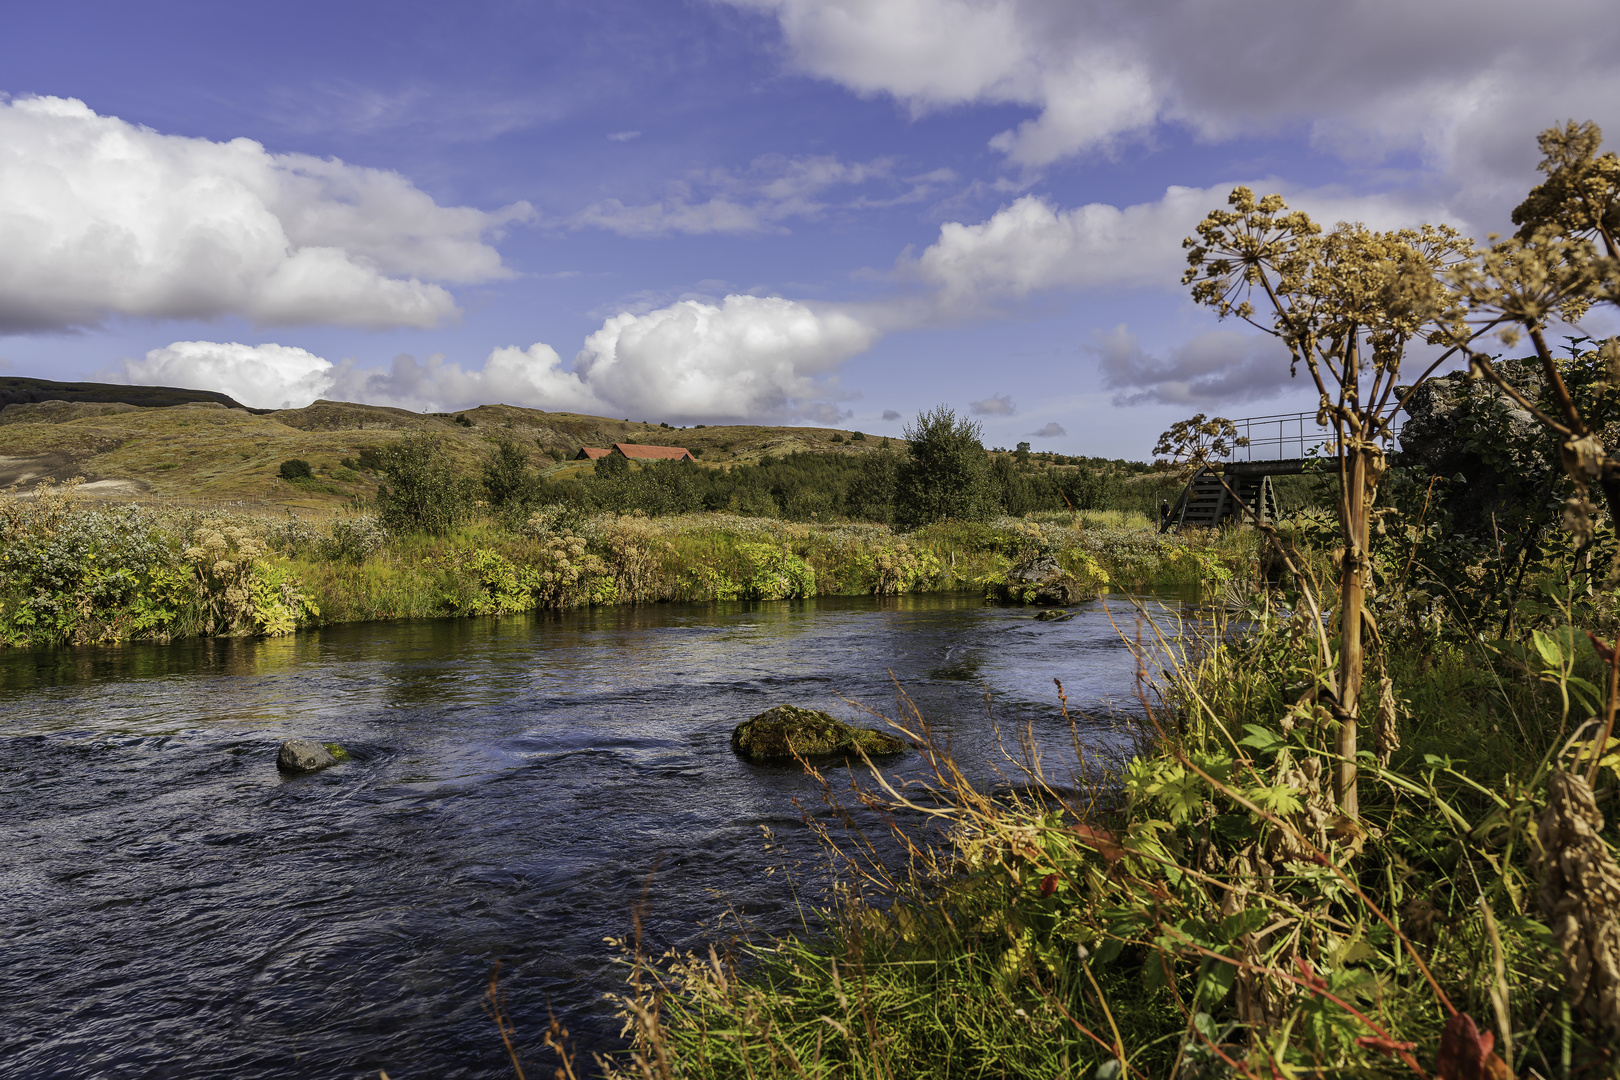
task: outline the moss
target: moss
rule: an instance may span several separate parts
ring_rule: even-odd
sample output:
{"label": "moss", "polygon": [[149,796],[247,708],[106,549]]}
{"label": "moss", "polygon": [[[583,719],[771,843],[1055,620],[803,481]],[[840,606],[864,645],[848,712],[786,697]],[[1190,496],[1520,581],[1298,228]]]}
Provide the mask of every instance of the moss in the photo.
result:
{"label": "moss", "polygon": [[813,758],[857,755],[862,751],[868,756],[892,755],[902,751],[905,745],[895,736],[874,729],[852,727],[821,711],[805,709],[790,705],[780,705],[736,726],[730,744],[738,754],[751,761],[784,761],[798,756]]}
{"label": "moss", "polygon": [[341,762],[352,758],[352,754],[339,744],[334,742],[326,742],[322,744],[335,760]]}

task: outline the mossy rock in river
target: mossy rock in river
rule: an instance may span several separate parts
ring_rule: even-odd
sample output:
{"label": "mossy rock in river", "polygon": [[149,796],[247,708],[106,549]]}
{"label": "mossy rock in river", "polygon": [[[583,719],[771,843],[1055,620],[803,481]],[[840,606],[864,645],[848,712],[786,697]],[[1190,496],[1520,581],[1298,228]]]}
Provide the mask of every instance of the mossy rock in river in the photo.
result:
{"label": "mossy rock in river", "polygon": [[904,743],[895,736],[869,728],[857,728],[842,722],[824,712],[782,704],[736,726],[731,739],[732,748],[742,757],[752,762],[781,762],[793,760],[796,755],[807,758],[822,758],[840,756],[856,756],[863,750],[868,757],[895,754],[904,750]]}
{"label": "mossy rock in river", "polygon": [[295,774],[315,772],[349,759],[352,755],[339,744],[332,742],[321,743],[305,739],[288,739],[281,744],[278,752],[277,765],[280,771]]}

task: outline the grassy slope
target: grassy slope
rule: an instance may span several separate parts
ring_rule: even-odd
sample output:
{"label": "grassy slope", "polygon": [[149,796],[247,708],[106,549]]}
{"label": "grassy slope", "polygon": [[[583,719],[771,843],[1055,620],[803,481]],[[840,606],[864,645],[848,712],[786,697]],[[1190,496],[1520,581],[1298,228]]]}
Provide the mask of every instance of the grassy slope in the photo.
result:
{"label": "grassy slope", "polygon": [[[682,429],[583,415],[490,404],[464,412],[472,427],[457,424],[453,414],[429,415],[382,407],[321,401],[302,409],[255,414],[210,402],[146,409],[123,404],[51,401],[10,405],[0,412],[0,485],[33,475],[58,479],[81,475],[92,481],[126,481],[122,492],[205,499],[268,501],[313,508],[340,504],[352,496],[367,497],[375,491],[375,478],[341,471],[338,461],[367,447],[385,444],[412,430],[439,434],[460,466],[472,472],[494,433],[507,433],[535,447],[536,464],[551,465],[540,449],[557,449],[570,457],[581,446],[604,446],[617,442],[684,446],[700,453],[706,466],[755,462],[764,454],[784,455],[796,451],[866,453],[880,448],[882,438],[834,444],[835,434],[847,439],[854,433],[835,429],[737,425]],[[318,472],[315,483],[297,487],[276,481],[278,465],[289,457],[308,460]],[[558,479],[580,470],[581,466],[566,462],[552,469]]]}

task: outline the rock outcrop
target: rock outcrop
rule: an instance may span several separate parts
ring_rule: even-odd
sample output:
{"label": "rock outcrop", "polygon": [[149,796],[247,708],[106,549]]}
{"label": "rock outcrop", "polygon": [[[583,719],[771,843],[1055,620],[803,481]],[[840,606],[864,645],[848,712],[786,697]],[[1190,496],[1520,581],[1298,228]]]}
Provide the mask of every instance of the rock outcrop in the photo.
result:
{"label": "rock outcrop", "polygon": [[779,763],[791,761],[796,757],[817,758],[858,756],[862,751],[869,757],[897,754],[904,750],[904,743],[893,735],[868,728],[857,728],[840,721],[825,712],[781,704],[738,725],[732,735],[731,746],[739,756],[756,763]]}
{"label": "rock outcrop", "polygon": [[304,739],[289,739],[281,743],[277,758],[277,768],[284,772],[296,774],[315,772],[329,767],[349,758],[349,753],[337,743],[322,743]]}

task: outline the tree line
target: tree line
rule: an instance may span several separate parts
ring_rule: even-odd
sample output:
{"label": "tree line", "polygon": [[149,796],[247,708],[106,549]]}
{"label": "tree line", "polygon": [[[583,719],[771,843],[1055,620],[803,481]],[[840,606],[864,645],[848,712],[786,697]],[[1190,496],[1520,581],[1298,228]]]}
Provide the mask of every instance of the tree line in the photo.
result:
{"label": "tree line", "polygon": [[880,450],[858,455],[798,452],[778,457],[767,454],[757,463],[714,468],[689,461],[660,461],[638,466],[617,455],[598,460],[591,475],[560,481],[550,480],[531,467],[531,447],[508,434],[496,433],[477,477],[459,475],[430,435],[414,435],[373,454],[369,462],[383,477],[377,498],[380,518],[391,531],[443,532],[474,514],[480,502],[498,517],[518,524],[540,506],[560,504],[583,512],[642,512],[652,516],[714,511],[798,521],[863,520],[911,528],[943,520],[982,521],[1001,513],[1017,516],[1040,511],[1152,508],[1158,487],[1127,482],[1148,465],[1098,459],[1066,459],[1077,463],[1067,467],[1034,457],[1025,442],[1014,453],[993,455],[983,446],[981,425],[943,405],[921,412],[905,432],[906,451]]}

